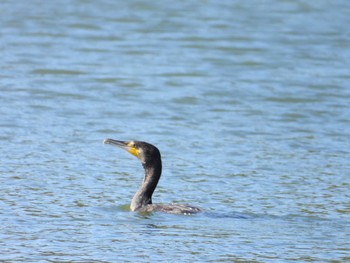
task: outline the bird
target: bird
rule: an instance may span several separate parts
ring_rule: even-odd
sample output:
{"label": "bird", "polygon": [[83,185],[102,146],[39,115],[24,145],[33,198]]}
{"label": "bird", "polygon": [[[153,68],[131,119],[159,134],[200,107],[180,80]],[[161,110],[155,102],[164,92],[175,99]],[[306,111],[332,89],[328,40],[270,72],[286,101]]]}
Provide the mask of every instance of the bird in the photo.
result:
{"label": "bird", "polygon": [[145,173],[143,182],[133,197],[130,206],[130,211],[145,212],[154,212],[159,211],[172,214],[176,214],[191,215],[202,211],[202,209],[197,207],[185,204],[152,204],[152,196],[161,176],[162,170],[162,164],[160,151],[157,147],[149,143],[142,141],[121,141],[108,138],[103,141],[104,144],[108,144],[122,148],[138,158],[142,165]]}

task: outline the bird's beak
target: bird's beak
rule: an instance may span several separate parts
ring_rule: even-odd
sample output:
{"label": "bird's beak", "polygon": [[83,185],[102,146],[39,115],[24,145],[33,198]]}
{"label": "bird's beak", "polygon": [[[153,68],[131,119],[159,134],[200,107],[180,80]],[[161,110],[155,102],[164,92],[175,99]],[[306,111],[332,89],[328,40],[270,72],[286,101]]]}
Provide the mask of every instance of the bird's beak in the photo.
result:
{"label": "bird's beak", "polygon": [[102,142],[105,144],[110,144],[121,148],[127,151],[133,155],[137,157],[138,157],[139,153],[139,152],[135,146],[136,145],[132,142],[128,142],[120,141],[112,139],[106,139]]}

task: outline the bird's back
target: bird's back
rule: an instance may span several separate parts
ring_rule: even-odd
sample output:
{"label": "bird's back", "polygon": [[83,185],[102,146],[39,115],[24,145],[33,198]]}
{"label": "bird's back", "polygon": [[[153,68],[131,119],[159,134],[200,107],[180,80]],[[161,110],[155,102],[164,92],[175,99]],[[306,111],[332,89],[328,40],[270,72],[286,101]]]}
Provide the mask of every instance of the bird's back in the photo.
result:
{"label": "bird's back", "polygon": [[152,212],[159,211],[172,214],[179,214],[188,215],[197,213],[203,211],[199,208],[194,206],[181,204],[150,204],[148,205],[143,207],[138,211],[143,212]]}

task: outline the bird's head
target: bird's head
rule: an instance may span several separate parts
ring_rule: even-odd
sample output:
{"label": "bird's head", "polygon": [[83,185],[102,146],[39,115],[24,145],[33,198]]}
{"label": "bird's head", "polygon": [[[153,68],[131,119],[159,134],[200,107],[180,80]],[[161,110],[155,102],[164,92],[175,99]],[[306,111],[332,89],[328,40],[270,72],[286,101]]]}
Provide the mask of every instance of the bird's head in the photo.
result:
{"label": "bird's head", "polygon": [[110,144],[121,148],[127,151],[138,158],[141,162],[144,165],[152,163],[157,160],[160,160],[161,157],[158,148],[151,144],[146,142],[138,141],[120,141],[112,139],[106,139],[102,142],[105,144]]}

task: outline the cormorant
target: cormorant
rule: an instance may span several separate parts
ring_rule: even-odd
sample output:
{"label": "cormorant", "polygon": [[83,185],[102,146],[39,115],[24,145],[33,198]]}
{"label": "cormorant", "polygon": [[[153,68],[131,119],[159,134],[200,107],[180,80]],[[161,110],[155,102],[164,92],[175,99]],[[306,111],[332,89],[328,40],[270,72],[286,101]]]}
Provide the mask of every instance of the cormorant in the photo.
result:
{"label": "cormorant", "polygon": [[157,185],[161,175],[162,169],[161,154],[157,147],[149,143],[140,141],[120,141],[112,139],[105,139],[103,143],[117,146],[127,151],[138,158],[141,162],[145,171],[143,183],[133,197],[130,206],[131,211],[149,212],[158,211],[175,214],[193,214],[202,211],[200,208],[188,205],[176,204],[171,204],[167,205],[161,204],[152,204],[152,195]]}

